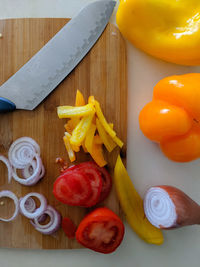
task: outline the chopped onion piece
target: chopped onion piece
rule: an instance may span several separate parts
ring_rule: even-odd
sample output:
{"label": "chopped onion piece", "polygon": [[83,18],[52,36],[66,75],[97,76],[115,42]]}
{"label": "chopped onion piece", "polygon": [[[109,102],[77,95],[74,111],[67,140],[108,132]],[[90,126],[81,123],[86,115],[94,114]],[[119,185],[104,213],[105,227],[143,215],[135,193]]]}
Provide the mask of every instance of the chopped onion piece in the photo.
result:
{"label": "chopped onion piece", "polygon": [[8,170],[8,183],[10,183],[12,178],[12,167],[9,161],[5,156],[1,155],[0,156],[0,161],[2,161],[6,166]]}
{"label": "chopped onion piece", "polygon": [[10,217],[9,219],[1,218],[0,216],[0,221],[8,222],[14,220],[17,216],[19,213],[19,201],[16,195],[12,192],[7,190],[2,190],[4,191],[0,191],[0,198],[5,197],[9,198],[13,200],[15,205],[15,210],[12,216],[13,217]]}
{"label": "chopped onion piece", "polygon": [[61,216],[59,212],[54,208],[52,206],[48,205],[47,208],[42,216],[44,215],[48,215],[50,217],[50,221],[45,225],[42,225],[39,223],[43,221],[41,221],[41,216],[34,219],[31,223],[35,228],[35,229],[43,234],[48,235],[50,235],[57,231],[60,227],[61,223]]}
{"label": "chopped onion piece", "polygon": [[[43,214],[45,211],[47,207],[47,201],[45,197],[41,194],[34,192],[32,193],[30,193],[23,197],[20,202],[20,209],[23,215],[28,218],[33,219]],[[40,201],[40,207],[35,209],[33,212],[28,211],[26,208],[26,202],[29,197],[35,197],[39,199]]]}

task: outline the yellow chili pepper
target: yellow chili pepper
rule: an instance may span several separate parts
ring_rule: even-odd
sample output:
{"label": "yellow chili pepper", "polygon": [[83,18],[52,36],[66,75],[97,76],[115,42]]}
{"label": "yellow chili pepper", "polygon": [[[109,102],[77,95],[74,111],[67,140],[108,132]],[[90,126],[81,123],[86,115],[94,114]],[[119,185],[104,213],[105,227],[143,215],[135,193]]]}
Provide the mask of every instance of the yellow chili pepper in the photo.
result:
{"label": "yellow chili pepper", "polygon": [[132,228],[142,239],[148,243],[150,243],[158,245],[162,244],[164,240],[161,230],[155,227],[149,222],[145,216],[143,205],[143,201],[140,196],[135,189],[125,167],[124,166],[120,156],[118,156],[114,171],[114,180],[117,193],[121,206],[126,216],[128,222]]}
{"label": "yellow chili pepper", "polygon": [[78,107],[68,106],[59,106],[57,109],[58,117],[61,118],[71,118],[76,117],[87,116],[94,113],[95,111],[93,104],[89,104],[82,106]]}
{"label": "yellow chili pepper", "polygon": [[70,143],[73,145],[80,146],[85,138],[88,130],[89,129],[93,119],[94,113],[93,113],[88,116],[84,117],[83,117],[73,131],[72,135],[70,139]]}
{"label": "yellow chili pepper", "polygon": [[118,9],[116,18],[119,29],[124,36],[126,38],[136,46],[153,56],[173,63],[185,65],[200,65],[200,0],[121,0]]}

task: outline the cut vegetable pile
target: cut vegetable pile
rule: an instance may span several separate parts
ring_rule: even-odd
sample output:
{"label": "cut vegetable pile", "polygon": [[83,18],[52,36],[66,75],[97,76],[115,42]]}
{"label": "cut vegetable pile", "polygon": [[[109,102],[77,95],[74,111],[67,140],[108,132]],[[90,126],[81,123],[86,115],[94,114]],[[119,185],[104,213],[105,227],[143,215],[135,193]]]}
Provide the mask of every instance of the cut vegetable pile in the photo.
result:
{"label": "cut vegetable pile", "polygon": [[104,116],[101,108],[99,102],[95,100],[94,96],[90,96],[88,100],[88,104],[86,104],[83,96],[78,89],[77,91],[75,105],[75,107],[71,106],[60,106],[57,108],[58,118],[65,118],[69,119],[65,125],[65,134],[63,138],[64,142],[66,148],[71,162],[75,161],[76,157],[75,152],[79,152],[81,147],[82,147],[85,152],[90,154],[96,163],[101,167],[105,166],[107,163],[104,158],[103,153],[103,144],[110,153],[116,146],[122,147],[123,143],[116,135],[116,133],[113,129],[113,124],[108,122]]}

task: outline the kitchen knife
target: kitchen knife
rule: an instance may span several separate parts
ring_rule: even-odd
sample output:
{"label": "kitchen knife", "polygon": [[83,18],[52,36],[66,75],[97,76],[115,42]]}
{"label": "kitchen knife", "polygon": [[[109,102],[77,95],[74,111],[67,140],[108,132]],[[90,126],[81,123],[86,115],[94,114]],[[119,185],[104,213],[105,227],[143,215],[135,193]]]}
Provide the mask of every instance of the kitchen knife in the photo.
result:
{"label": "kitchen knife", "polygon": [[111,0],[103,0],[99,1],[96,1],[83,8],[77,16],[73,18],[42,48],[19,70],[4,83],[0,88],[0,113],[17,109],[32,110],[39,105],[44,98],[61,83],[64,78],[68,75],[88,52],[96,42],[104,30],[113,12],[116,2]]}

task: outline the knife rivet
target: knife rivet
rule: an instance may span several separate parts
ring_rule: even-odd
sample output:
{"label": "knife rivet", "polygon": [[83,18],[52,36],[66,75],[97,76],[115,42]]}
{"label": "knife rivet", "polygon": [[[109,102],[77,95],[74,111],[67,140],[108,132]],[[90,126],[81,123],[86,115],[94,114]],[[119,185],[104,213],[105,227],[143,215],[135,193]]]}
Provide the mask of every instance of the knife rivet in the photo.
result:
{"label": "knife rivet", "polygon": [[4,37],[3,36],[1,32],[0,34],[0,38]]}

